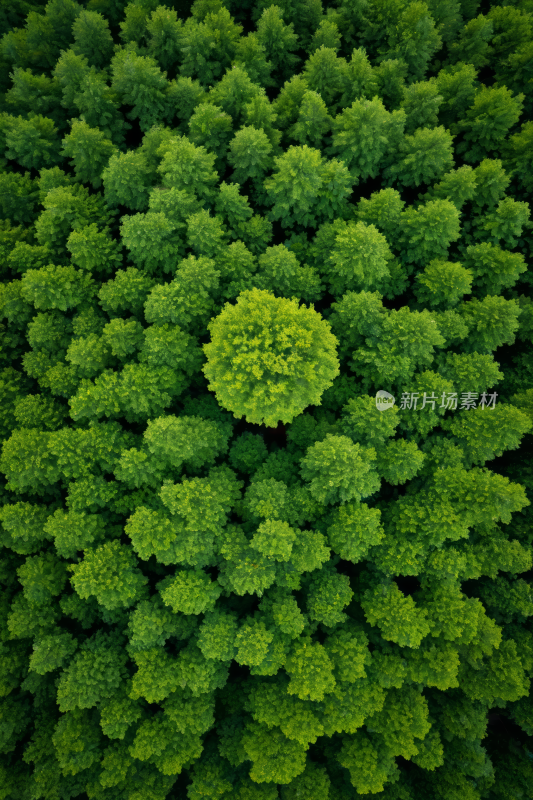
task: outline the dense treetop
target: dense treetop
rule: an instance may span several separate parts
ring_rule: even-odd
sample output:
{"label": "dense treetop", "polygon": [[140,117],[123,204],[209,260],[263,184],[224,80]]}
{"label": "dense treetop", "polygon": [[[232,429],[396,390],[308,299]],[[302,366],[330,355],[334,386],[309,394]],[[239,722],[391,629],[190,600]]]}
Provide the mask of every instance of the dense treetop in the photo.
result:
{"label": "dense treetop", "polygon": [[[529,0],[182,0],[162,6],[158,0],[1,0],[0,16],[0,800],[369,800],[526,800],[533,797],[533,550],[533,371],[532,235],[533,169],[533,3]],[[375,404],[379,389],[396,398],[386,411]]]}

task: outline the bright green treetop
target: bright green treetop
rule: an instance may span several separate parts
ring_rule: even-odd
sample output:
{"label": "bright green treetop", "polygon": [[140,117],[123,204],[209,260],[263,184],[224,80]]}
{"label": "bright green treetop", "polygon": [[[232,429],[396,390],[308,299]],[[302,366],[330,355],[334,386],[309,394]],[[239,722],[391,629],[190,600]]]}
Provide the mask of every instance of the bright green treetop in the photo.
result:
{"label": "bright green treetop", "polygon": [[309,405],[318,404],[322,394],[338,373],[336,341],[327,324],[314,309],[298,306],[297,301],[274,297],[270,292],[255,289],[241,293],[235,305],[227,304],[219,316],[210,322],[211,342],[203,347],[208,359],[204,372],[221,405],[231,411],[238,418],[246,417],[248,421],[275,427],[280,419],[284,423],[289,422]]}

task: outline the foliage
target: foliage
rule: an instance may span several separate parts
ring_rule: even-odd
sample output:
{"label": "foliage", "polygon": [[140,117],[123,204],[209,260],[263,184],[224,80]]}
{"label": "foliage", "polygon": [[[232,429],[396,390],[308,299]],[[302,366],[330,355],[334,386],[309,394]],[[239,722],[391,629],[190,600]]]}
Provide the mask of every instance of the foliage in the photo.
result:
{"label": "foliage", "polygon": [[384,800],[523,800],[531,795],[532,557],[531,519],[533,400],[531,269],[533,10],[530,0],[480,3],[469,0],[214,0],[159,5],[159,0],[52,0],[41,4],[16,0],[0,10],[0,474],[0,799],[5,800],[162,800],[176,797],[248,800],[342,800],[383,796]]}
{"label": "foliage", "polygon": [[279,420],[289,422],[308,405],[319,402],[320,396],[338,373],[338,363],[335,352],[336,341],[327,324],[313,309],[298,306],[296,301],[277,298],[267,291],[253,290],[241,294],[235,307],[227,304],[221,314],[209,325],[212,341],[203,347],[208,359],[204,371],[221,405],[231,411],[238,418],[245,416],[248,421],[275,426]]}

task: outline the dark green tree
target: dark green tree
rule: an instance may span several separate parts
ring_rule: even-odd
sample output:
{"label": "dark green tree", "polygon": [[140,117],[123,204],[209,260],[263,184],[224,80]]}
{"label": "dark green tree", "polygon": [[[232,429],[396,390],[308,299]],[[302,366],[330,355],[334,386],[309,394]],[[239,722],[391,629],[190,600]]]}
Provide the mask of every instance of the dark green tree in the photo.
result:
{"label": "dark green tree", "polygon": [[72,31],[74,38],[73,50],[76,54],[85,56],[91,66],[101,69],[109,63],[113,52],[113,41],[107,20],[99,13],[95,11],[80,11],[73,25]]}

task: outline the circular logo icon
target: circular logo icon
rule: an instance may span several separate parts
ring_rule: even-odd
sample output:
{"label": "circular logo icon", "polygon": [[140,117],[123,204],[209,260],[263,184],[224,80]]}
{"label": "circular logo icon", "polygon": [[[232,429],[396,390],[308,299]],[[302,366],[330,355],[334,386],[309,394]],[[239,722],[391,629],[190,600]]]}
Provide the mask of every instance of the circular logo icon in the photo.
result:
{"label": "circular logo icon", "polygon": [[379,390],[376,394],[376,406],[378,410],[383,411],[393,407],[395,402],[394,396],[384,390]]}

